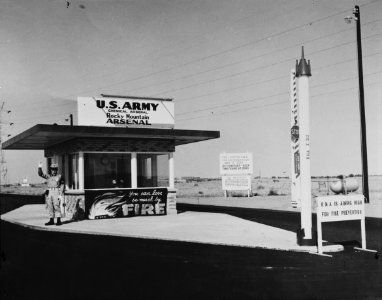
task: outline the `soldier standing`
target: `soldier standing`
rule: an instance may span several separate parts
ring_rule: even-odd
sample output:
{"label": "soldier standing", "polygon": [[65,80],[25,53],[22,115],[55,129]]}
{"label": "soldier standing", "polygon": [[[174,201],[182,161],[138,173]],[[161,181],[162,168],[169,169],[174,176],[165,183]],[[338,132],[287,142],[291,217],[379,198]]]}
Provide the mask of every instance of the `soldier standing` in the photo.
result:
{"label": "soldier standing", "polygon": [[50,218],[49,222],[45,223],[45,226],[54,225],[54,217],[57,217],[57,221],[56,224],[57,226],[61,225],[61,216],[60,201],[63,196],[64,185],[62,181],[62,177],[61,174],[58,174],[58,165],[54,163],[50,165],[50,170],[49,174],[44,174],[42,170],[42,163],[40,162],[38,166],[38,175],[43,178],[47,180],[48,189],[46,196],[46,202],[49,215]]}

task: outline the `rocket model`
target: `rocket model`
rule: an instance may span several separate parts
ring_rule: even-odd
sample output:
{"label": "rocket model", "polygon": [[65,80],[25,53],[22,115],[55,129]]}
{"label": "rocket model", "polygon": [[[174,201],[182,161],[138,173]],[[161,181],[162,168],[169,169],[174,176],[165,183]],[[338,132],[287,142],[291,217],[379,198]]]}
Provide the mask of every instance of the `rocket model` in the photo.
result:
{"label": "rocket model", "polygon": [[304,49],[302,46],[302,55],[300,61],[296,61],[296,72],[298,91],[298,117],[299,155],[298,162],[299,160],[300,193],[299,193],[301,204],[301,227],[297,234],[299,245],[315,245],[315,240],[312,236],[312,215],[311,182],[310,159],[310,137],[309,118],[310,120],[309,111],[309,78],[311,74],[310,60],[308,63],[304,57]]}
{"label": "rocket model", "polygon": [[298,109],[297,84],[296,75],[296,70],[292,68],[291,73],[291,111],[290,109],[291,115],[291,204],[293,208],[301,207],[300,194],[300,154],[299,143],[300,145],[299,136],[299,122],[298,118],[299,114]]}

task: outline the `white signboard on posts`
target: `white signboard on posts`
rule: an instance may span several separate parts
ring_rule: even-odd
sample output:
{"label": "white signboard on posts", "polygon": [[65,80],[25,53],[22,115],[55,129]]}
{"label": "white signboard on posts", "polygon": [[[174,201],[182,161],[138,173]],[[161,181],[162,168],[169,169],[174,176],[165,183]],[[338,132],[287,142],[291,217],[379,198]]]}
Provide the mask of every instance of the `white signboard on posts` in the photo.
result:
{"label": "white signboard on posts", "polygon": [[220,175],[249,175],[253,173],[253,166],[252,153],[221,153],[220,156]]}
{"label": "white signboard on posts", "polygon": [[317,229],[318,249],[318,253],[323,253],[322,240],[322,223],[325,222],[348,221],[349,220],[361,220],[361,227],[362,249],[366,249],[366,239],[365,220],[365,216],[364,195],[360,194],[353,195],[337,195],[333,196],[317,197]]}
{"label": "white signboard on posts", "polygon": [[231,190],[229,191],[236,190],[251,190],[251,176],[245,175],[235,175],[231,176],[227,175],[222,177],[222,189],[225,190]]}
{"label": "white signboard on posts", "polygon": [[175,119],[174,114],[174,105],[173,101],[145,99],[102,97],[78,97],[77,105],[78,109],[78,125],[93,126],[122,127],[134,127],[157,128],[174,128]]}

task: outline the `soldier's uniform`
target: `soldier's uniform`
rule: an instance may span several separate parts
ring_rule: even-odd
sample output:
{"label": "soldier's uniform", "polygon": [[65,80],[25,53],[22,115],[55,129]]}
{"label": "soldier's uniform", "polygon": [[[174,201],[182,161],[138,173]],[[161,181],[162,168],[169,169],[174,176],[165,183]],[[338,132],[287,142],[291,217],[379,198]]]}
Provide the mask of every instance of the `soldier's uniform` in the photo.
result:
{"label": "soldier's uniform", "polygon": [[[38,175],[43,178],[47,180],[47,188],[46,203],[50,220],[50,221],[44,225],[54,225],[54,217],[56,217],[57,221],[56,225],[61,225],[61,215],[60,202],[63,195],[63,185],[62,178],[61,174],[52,175],[43,173],[41,165],[39,165],[38,171]],[[49,167],[52,169],[58,169],[58,164],[53,164]]]}

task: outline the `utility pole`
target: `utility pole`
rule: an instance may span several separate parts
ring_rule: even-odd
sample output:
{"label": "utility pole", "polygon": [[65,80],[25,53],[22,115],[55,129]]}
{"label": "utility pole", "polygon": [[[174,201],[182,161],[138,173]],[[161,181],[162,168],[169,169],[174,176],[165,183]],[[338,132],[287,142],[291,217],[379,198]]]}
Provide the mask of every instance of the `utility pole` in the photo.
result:
{"label": "utility pole", "polygon": [[369,198],[368,170],[367,150],[366,129],[364,95],[363,72],[362,55],[361,32],[360,10],[358,5],[355,5],[353,12],[356,24],[357,34],[357,46],[358,60],[359,94],[360,122],[361,122],[361,144],[362,166],[362,177],[363,193],[365,198],[365,203],[369,203],[370,199]]}
{"label": "utility pole", "polygon": [[7,167],[6,162],[4,157],[4,153],[2,147],[2,136],[3,134],[2,129],[3,123],[3,119],[2,115],[5,103],[5,101],[3,101],[3,102],[0,109],[0,170],[1,174],[0,181],[1,185],[6,184]]}
{"label": "utility pole", "polygon": [[[6,184],[7,182],[7,164],[5,159],[4,152],[2,148],[3,136],[3,125],[7,124],[12,125],[14,124],[12,123],[10,123],[4,122],[3,114],[4,112],[5,101],[3,101],[1,105],[0,112],[0,184]],[[12,112],[10,110],[6,112],[8,113]]]}
{"label": "utility pole", "polygon": [[370,203],[369,195],[368,172],[367,148],[366,131],[365,105],[364,100],[364,95],[363,72],[362,54],[361,31],[361,26],[360,9],[358,5],[355,5],[353,12],[353,16],[347,16],[344,18],[346,23],[350,24],[352,19],[355,21],[356,25],[357,44],[358,64],[359,93],[360,126],[361,148],[362,170],[362,178],[363,194],[365,198],[365,203]]}

